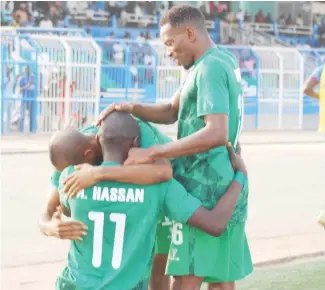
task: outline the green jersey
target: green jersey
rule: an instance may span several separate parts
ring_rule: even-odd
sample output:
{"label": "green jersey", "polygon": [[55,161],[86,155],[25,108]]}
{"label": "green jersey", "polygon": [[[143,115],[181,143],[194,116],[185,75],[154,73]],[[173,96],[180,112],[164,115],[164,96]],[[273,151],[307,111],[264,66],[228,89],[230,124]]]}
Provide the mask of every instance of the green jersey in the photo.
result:
{"label": "green jersey", "polygon": [[[204,117],[211,114],[226,114],[229,118],[229,140],[235,147],[241,130],[242,122],[243,109],[241,76],[239,67],[235,57],[225,50],[214,47],[194,63],[189,72],[185,81],[180,89],[180,99],[178,119],[178,139],[191,135],[204,128],[205,124]],[[207,152],[179,158],[175,161],[174,172],[174,177],[184,185],[188,192],[201,200],[204,206],[212,208],[224,193],[232,181],[234,173],[229,158],[228,152],[226,146],[221,146],[212,149]],[[247,198],[241,198],[234,213],[232,221],[235,222],[246,219]]]}
{"label": "green jersey", "polygon": [[[160,130],[153,125],[149,123],[136,118],[140,128],[140,147],[143,148],[148,148],[152,146],[160,144],[164,144],[172,141],[173,140],[166,135],[159,131]],[[83,128],[82,127],[79,131],[85,134],[92,135],[96,135],[98,132],[99,128],[95,126],[92,126],[94,125]],[[54,187],[57,188],[59,187],[59,181],[61,173],[60,171],[54,170],[51,180]]]}
{"label": "green jersey", "polygon": [[[112,290],[120,289],[127,290],[132,289],[147,290],[147,281],[149,280],[155,240],[158,215],[162,210],[172,219],[185,223],[201,205],[200,201],[187,193],[183,186],[175,180],[159,184],[143,186],[116,182],[100,182],[95,186],[81,191],[75,198],[67,199],[62,187],[59,188],[61,204],[70,210],[72,219],[81,221],[88,227],[87,234],[82,241],[72,241],[68,257],[68,266],[61,276],[63,281],[62,285],[74,285],[76,289],[101,290],[99,289]],[[62,172],[60,182],[74,171],[74,167],[70,166]],[[115,163],[103,163],[103,166],[113,166]],[[61,285],[60,290],[68,289]]]}

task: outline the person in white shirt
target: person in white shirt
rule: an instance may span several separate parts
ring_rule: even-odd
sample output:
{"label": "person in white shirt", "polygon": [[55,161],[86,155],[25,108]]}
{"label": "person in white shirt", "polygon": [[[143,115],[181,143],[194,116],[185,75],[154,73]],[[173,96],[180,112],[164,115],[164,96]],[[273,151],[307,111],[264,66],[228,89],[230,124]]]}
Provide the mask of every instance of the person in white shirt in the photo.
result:
{"label": "person in white shirt", "polygon": [[53,24],[48,14],[47,14],[44,19],[41,20],[39,26],[40,28],[49,29],[53,28]]}
{"label": "person in white shirt", "polygon": [[303,15],[299,14],[296,20],[296,25],[301,27],[302,26],[304,25],[302,16]]}

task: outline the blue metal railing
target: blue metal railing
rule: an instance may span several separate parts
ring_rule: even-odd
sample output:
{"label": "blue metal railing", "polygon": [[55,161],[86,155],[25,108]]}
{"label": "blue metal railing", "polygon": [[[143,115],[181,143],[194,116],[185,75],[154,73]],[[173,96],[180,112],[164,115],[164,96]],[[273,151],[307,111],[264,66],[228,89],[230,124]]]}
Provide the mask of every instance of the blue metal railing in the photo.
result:
{"label": "blue metal railing", "polygon": [[[153,103],[157,101],[158,64],[159,57],[157,52],[149,42],[142,42],[126,40],[110,40],[103,38],[94,38],[101,50],[102,58],[100,73],[101,77],[100,86],[100,110],[112,102],[136,100],[142,102]],[[36,132],[38,115],[42,110],[41,102],[38,102],[39,94],[38,88],[43,74],[39,72],[39,43],[34,40],[29,29],[18,30],[18,35],[1,34],[9,39],[15,40],[14,45],[18,47],[10,48],[9,43],[2,42],[1,47],[2,56],[1,61],[1,100],[0,133],[4,134],[10,131],[14,121],[11,117],[13,109],[24,115],[17,126],[19,131]],[[259,77],[260,65],[260,60],[251,47],[237,46],[224,46],[237,57],[240,65],[243,80],[245,84],[244,101],[244,115],[254,118],[252,128],[258,128],[260,115],[259,106],[259,93],[260,81]],[[32,74],[31,80],[33,85],[22,93],[19,99],[15,96],[16,90],[24,83],[20,80],[24,75],[24,70],[28,66]],[[308,97],[304,97],[304,114],[316,114],[318,110],[318,102],[312,100]],[[319,65],[324,64],[325,50],[302,50],[299,52],[312,54]],[[57,30],[57,35],[67,35],[67,30]],[[29,124],[26,120],[25,112],[29,112]],[[23,40],[29,44],[30,48],[22,44]],[[63,59],[61,63],[76,61]],[[254,65],[246,65],[250,60],[254,61]],[[79,29],[69,31],[79,33]],[[36,28],[31,31],[38,33]]]}

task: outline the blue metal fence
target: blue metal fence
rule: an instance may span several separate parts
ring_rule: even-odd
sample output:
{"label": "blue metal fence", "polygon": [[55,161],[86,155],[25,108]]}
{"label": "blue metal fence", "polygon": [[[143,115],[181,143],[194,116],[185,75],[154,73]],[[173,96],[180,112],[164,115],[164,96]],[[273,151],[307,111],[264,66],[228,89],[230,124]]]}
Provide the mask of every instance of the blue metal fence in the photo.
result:
{"label": "blue metal fence", "polygon": [[109,104],[113,102],[118,102],[124,100],[128,101],[137,100],[142,102],[151,103],[155,102],[156,98],[157,78],[157,69],[158,57],[156,53],[149,43],[145,42],[127,41],[121,42],[121,41],[102,39],[95,39],[101,48],[102,52],[101,79],[101,94],[100,111]]}
{"label": "blue metal fence", "polygon": [[255,53],[252,49],[248,47],[232,46],[223,46],[228,50],[236,57],[240,67],[241,71],[243,87],[244,106],[245,124],[245,128],[252,128],[256,129],[258,126],[258,107],[259,103],[258,103],[259,71],[259,59]]}
{"label": "blue metal fence", "polygon": [[[1,50],[2,54],[1,61],[1,108],[0,121],[1,135],[10,132],[14,127],[22,133],[31,132],[36,132],[37,128],[37,108],[38,68],[37,62],[38,54],[37,50],[33,45],[32,40],[27,36],[19,36],[12,46],[9,42],[4,41],[1,45]],[[8,40],[15,37],[11,35],[2,35]]]}
{"label": "blue metal fence", "polygon": [[[69,60],[59,53],[51,49],[41,50],[37,38],[33,39],[33,35],[37,30],[31,29],[32,33],[28,36],[22,32],[30,33],[29,29],[19,30],[17,35],[3,35],[9,40],[1,42],[1,108],[0,112],[1,134],[8,134],[14,129],[22,133],[39,131],[38,119],[46,113],[44,104],[38,100],[50,91],[58,100],[56,109],[51,109],[54,113],[60,111],[57,107],[62,103],[59,92],[68,87],[64,84],[64,70],[75,62],[77,56],[71,53]],[[97,38],[96,41],[100,48],[101,57],[100,76],[100,94],[99,111],[103,110],[106,106],[113,102],[128,101],[136,101],[148,103],[155,103],[158,97],[157,90],[159,80],[157,76],[160,63],[158,61],[160,56],[149,42],[143,42],[115,40],[110,40],[106,38]],[[258,129],[260,115],[266,112],[261,112],[259,107],[260,67],[260,59],[251,47],[245,47],[225,46],[225,48],[235,55],[240,65],[244,89],[245,129]],[[319,65],[324,64],[325,50],[301,50],[300,54],[304,56],[306,65],[305,70],[306,77]],[[59,78],[55,83],[58,88],[48,88],[43,91],[45,71],[46,67],[40,66],[39,58],[45,54],[53,65],[64,66],[57,72],[52,71],[51,76]],[[93,73],[87,70],[96,68],[82,67],[82,61],[78,60],[78,64],[71,69],[72,75],[71,86],[74,80],[74,75],[80,75],[79,82],[86,79],[87,84],[91,82]],[[304,97],[304,104],[303,111],[305,115],[314,115],[318,113],[318,102],[308,97]],[[55,30],[58,35],[65,36],[67,32],[63,30]],[[71,30],[69,33],[80,33],[80,30]],[[176,68],[171,66],[171,71]]]}

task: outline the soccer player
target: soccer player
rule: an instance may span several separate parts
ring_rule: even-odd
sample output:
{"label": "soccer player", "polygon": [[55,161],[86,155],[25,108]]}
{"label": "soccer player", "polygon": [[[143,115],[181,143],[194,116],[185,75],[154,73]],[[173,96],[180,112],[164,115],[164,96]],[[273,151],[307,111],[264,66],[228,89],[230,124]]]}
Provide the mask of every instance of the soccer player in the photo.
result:
{"label": "soccer player", "polygon": [[[190,5],[176,5],[166,12],[161,19],[161,38],[167,48],[169,55],[180,65],[189,71],[186,79],[169,104],[157,104],[151,105],[134,103],[114,104],[101,114],[103,119],[111,110],[126,111],[143,120],[150,121],[156,123],[171,124],[178,120],[178,141],[156,146],[146,149],[131,150],[126,164],[138,164],[150,162],[162,158],[176,158],[173,168],[175,177],[186,189],[191,195],[200,199],[204,206],[211,208],[216,204],[232,181],[234,173],[230,164],[226,146],[228,139],[235,147],[242,127],[243,106],[241,76],[238,64],[234,56],[225,50],[216,46],[211,39],[206,28],[205,19],[201,12],[197,7]],[[187,289],[198,289],[204,280],[210,283],[209,289],[235,289],[235,280],[240,280],[252,272],[253,268],[245,231],[245,227],[247,215],[248,186],[243,188],[241,197],[226,230],[222,236],[217,238],[210,236],[186,224],[175,223],[173,230],[178,231],[181,239],[172,241],[167,269],[167,274],[172,275]],[[171,255],[175,250],[178,254],[177,260]]]}
{"label": "soccer player", "polygon": [[[325,74],[324,67],[323,65],[319,67],[313,72],[313,73],[307,80],[304,85],[303,91],[305,95],[307,95],[314,98],[319,99],[320,103],[319,104],[319,132],[324,133],[325,133]],[[323,210],[318,217],[318,222],[325,227],[325,210]],[[314,88],[318,85],[320,85],[319,93],[314,90]]]}
{"label": "soccer player", "polygon": [[[303,90],[304,94],[309,96],[320,100],[319,109],[319,132],[324,133],[325,133],[325,73],[323,69],[324,67],[323,65],[319,67],[318,67],[313,73],[307,80],[304,85],[304,86]],[[317,85],[321,85],[320,86],[319,92],[315,91],[314,89]]]}
{"label": "soccer player", "polygon": [[[78,193],[77,197],[69,199],[61,184],[59,189],[61,205],[64,213],[71,214],[72,219],[81,221],[88,227],[87,234],[82,241],[72,241],[68,258],[68,264],[56,282],[56,288],[62,290],[85,289],[100,290],[130,289],[147,290],[156,232],[157,220],[161,211],[174,220],[190,224],[207,232],[212,235],[219,236],[226,226],[239,197],[243,184],[246,180],[246,170],[244,164],[237,160],[237,172],[235,177],[217,206],[210,210],[203,208],[199,200],[188,194],[184,188],[175,180],[153,185],[139,185],[110,181],[101,182]],[[104,160],[102,166],[107,167],[123,163],[126,159],[131,148],[137,146],[140,134],[139,124],[127,113],[115,112],[105,119],[100,129],[99,138]],[[72,165],[63,171],[60,178],[60,183],[75,170]],[[51,158],[55,165],[62,156],[55,155]],[[71,140],[82,134],[76,130],[70,137]],[[177,259],[177,250],[172,253]],[[176,239],[182,238],[175,232]]]}

